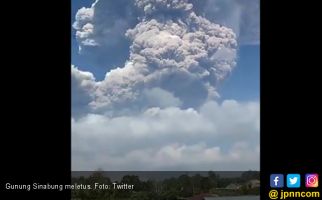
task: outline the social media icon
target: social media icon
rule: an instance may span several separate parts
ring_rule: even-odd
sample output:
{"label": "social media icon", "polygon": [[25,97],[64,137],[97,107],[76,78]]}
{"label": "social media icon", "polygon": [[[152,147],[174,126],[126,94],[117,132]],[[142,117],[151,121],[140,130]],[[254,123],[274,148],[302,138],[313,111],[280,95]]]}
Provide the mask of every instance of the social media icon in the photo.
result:
{"label": "social media icon", "polygon": [[270,177],[270,184],[271,188],[280,188],[284,187],[284,175],[282,174],[271,174]]}
{"label": "social media icon", "polygon": [[318,174],[306,174],[305,177],[306,187],[318,187]]}
{"label": "social media icon", "polygon": [[287,177],[287,187],[290,188],[298,188],[300,187],[301,177],[300,179],[300,174],[288,174]]}

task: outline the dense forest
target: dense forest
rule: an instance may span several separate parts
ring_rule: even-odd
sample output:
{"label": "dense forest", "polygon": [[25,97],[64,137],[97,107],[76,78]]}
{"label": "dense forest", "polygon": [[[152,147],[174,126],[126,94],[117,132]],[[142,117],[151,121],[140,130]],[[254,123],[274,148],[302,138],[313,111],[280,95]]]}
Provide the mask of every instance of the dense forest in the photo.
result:
{"label": "dense forest", "polygon": [[[197,195],[204,194],[212,196],[225,196],[248,195],[259,195],[259,185],[254,185],[253,182],[255,181],[259,182],[259,171],[248,171],[244,172],[238,177],[221,177],[214,172],[210,171],[205,175],[196,174],[191,176],[184,174],[180,176],[169,178],[162,180],[155,180],[151,179],[147,180],[140,180],[140,177],[136,175],[126,175],[119,181],[113,181],[108,177],[101,171],[96,171],[91,175],[86,177],[82,176],[72,178],[72,184],[80,186],[81,185],[91,187],[86,189],[82,188],[72,190],[72,199],[76,200],[151,200],[149,199],[158,200],[170,200],[189,199]],[[121,184],[134,185],[133,189],[114,189],[112,185]],[[102,189],[102,187],[98,188],[97,185],[109,186],[109,188]]]}

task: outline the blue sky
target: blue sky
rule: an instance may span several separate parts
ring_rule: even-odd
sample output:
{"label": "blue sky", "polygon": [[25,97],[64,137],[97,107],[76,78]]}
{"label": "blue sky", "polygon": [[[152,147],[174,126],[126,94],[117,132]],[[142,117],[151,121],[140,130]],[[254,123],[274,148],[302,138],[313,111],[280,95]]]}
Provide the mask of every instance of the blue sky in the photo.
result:
{"label": "blue sky", "polygon": [[221,88],[220,86],[219,92],[223,99],[234,99],[242,101],[259,100],[260,86],[260,75],[259,77],[260,71],[260,57],[259,52],[260,48],[259,45],[244,45],[240,47],[236,68],[233,71],[230,77],[229,77],[223,82]]}
{"label": "blue sky", "polygon": [[[114,1],[100,0],[92,7],[93,0],[72,0],[72,38],[71,67],[72,89],[72,169],[80,171],[101,169],[106,170],[244,170],[259,170],[259,101],[260,87],[259,74],[260,70],[259,19],[259,0],[177,0],[122,0]],[[216,98],[217,92],[221,98]]]}

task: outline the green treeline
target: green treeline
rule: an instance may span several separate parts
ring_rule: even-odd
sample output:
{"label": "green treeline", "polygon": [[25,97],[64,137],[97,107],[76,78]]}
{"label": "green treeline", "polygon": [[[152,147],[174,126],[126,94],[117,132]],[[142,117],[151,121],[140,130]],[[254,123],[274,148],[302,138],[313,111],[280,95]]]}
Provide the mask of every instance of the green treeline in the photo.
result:
{"label": "green treeline", "polygon": [[[72,190],[72,199],[85,200],[155,200],[167,200],[188,199],[193,196],[200,194],[206,194],[216,196],[248,195],[259,195],[259,172],[255,171],[248,171],[243,173],[240,177],[228,178],[221,177],[213,171],[208,172],[207,176],[201,176],[199,173],[191,176],[185,174],[178,177],[169,178],[161,181],[159,180],[141,180],[137,175],[124,175],[120,182],[114,181],[112,182],[109,177],[104,176],[103,172],[98,171],[87,177],[82,177],[72,178],[72,184],[83,185],[90,185],[91,189],[76,189]],[[134,189],[128,190],[121,190],[113,189],[113,183],[134,185]],[[106,185],[110,186],[109,189],[98,189],[95,185]]]}

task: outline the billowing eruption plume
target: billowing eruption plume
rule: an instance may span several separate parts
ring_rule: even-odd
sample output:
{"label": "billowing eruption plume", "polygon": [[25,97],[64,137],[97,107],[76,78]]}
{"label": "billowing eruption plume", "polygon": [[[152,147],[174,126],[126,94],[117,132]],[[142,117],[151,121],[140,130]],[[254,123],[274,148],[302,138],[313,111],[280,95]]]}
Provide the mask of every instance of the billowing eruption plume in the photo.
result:
{"label": "billowing eruption plume", "polygon": [[[179,105],[184,108],[191,107],[197,107],[207,100],[216,98],[218,95],[216,91],[217,84],[227,76],[232,70],[235,65],[237,43],[235,33],[230,29],[211,22],[201,16],[197,16],[193,10],[193,5],[186,0],[136,0],[135,4],[144,14],[140,21],[134,28],[127,30],[125,35],[132,41],[129,58],[124,67],[113,69],[107,73],[105,80],[95,83],[92,88],[94,96],[89,104],[92,109],[101,110],[120,110],[115,108],[141,109],[147,106],[156,106],[163,107],[175,105]],[[165,104],[157,100],[166,95],[173,100]],[[84,17],[88,22],[88,17]],[[83,25],[89,27],[87,23]],[[91,44],[95,44],[94,40]]]}

